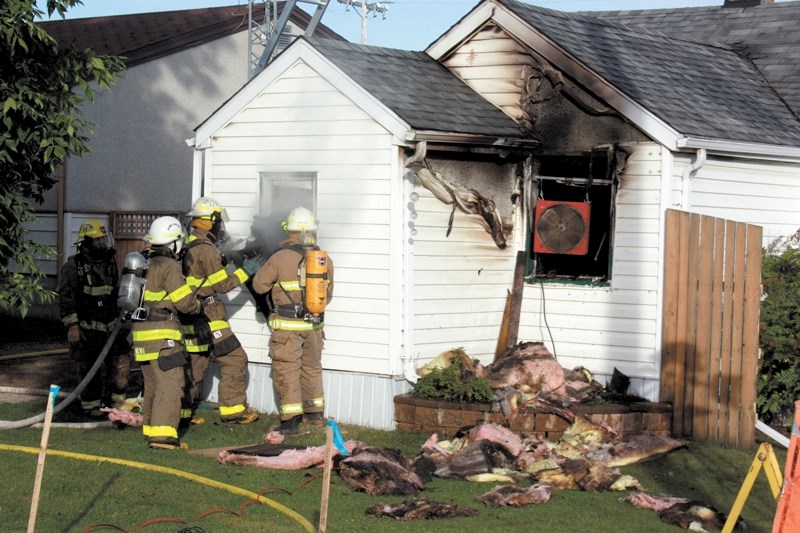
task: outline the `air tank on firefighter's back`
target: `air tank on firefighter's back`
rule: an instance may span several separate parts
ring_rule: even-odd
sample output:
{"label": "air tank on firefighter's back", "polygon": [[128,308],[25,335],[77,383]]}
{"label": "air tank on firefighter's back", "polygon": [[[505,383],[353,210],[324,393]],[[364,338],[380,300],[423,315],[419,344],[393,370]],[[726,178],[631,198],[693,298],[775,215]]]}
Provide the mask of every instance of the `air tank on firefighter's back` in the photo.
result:
{"label": "air tank on firefighter's back", "polygon": [[139,252],[133,251],[126,255],[119,286],[117,303],[120,311],[127,313],[132,313],[142,305],[143,291],[147,273],[148,263],[147,259]]}
{"label": "air tank on firefighter's back", "polygon": [[315,316],[319,316],[324,310],[327,304],[328,270],[327,252],[320,250],[307,250],[305,256],[305,304],[308,311]]}

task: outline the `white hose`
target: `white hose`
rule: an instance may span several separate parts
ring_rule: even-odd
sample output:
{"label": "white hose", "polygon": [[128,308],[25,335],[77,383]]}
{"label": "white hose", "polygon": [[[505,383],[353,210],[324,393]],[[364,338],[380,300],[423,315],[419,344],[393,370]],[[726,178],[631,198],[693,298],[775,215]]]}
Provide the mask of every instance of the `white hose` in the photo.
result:
{"label": "white hose", "polygon": [[[50,392],[49,390],[45,389],[17,388],[19,387],[0,387],[0,393],[15,394],[23,395],[42,396],[49,396]],[[60,398],[64,398],[68,396],[68,392],[64,391],[59,391],[57,397]]]}
{"label": "white hose", "polygon": [[[119,321],[111,332],[107,341],[94,364],[78,386],[62,401],[55,406],[53,410],[53,414],[58,413],[66,407],[76,398],[77,398],[94,376],[101,366],[107,355],[121,327],[121,323]],[[0,421],[0,429],[15,429],[28,426],[44,420],[46,413],[42,413],[19,421]]]}

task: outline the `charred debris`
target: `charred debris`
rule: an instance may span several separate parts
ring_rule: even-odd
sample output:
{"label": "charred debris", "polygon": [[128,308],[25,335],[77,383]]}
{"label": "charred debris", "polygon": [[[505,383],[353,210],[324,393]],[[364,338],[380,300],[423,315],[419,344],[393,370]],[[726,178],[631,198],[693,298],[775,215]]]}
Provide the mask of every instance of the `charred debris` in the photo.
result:
{"label": "charred debris", "polygon": [[[354,490],[377,496],[407,496],[406,500],[398,504],[377,503],[365,511],[368,515],[404,520],[474,516],[478,510],[430,500],[421,494],[434,477],[490,484],[491,488],[476,500],[486,506],[505,507],[545,504],[554,490],[627,491],[630,497],[620,500],[641,506],[645,502],[652,503],[637,480],[621,472],[620,467],[663,455],[686,446],[686,442],[666,436],[637,435],[625,440],[610,426],[595,423],[570,409],[578,401],[645,400],[626,394],[629,380],[618,371],[607,387],[602,387],[583,369],[564,370],[541,342],[523,342],[501,353],[492,364],[482,366],[460,349],[447,351],[417,371],[421,376],[415,394],[437,394],[449,400],[489,401],[508,419],[523,406],[558,416],[569,422],[569,427],[556,442],[539,435],[513,431],[505,424],[482,422],[461,428],[450,440],[440,440],[438,433],[431,434],[414,458],[405,458],[399,450],[373,447],[364,442],[349,440],[344,443],[347,454],[334,450],[334,466],[340,478]],[[302,448],[272,444],[275,435],[267,434],[264,445],[220,452],[220,463],[279,469],[297,470],[321,466],[325,459],[325,446]],[[659,501],[651,507],[658,510],[664,520],[682,527],[701,527],[716,523],[725,517],[708,515],[710,511],[697,502],[686,506],[687,500],[677,498],[666,503],[680,505],[668,512],[669,505]],[[703,509],[704,515],[695,520],[688,514],[693,509]]]}

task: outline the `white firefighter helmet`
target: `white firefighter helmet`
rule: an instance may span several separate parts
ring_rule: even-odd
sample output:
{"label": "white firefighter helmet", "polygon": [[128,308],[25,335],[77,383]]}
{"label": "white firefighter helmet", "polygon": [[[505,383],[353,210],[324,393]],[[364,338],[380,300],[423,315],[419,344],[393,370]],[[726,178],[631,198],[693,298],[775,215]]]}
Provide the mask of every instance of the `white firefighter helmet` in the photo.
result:
{"label": "white firefighter helmet", "polygon": [[147,243],[155,245],[165,245],[175,243],[173,250],[176,254],[181,250],[185,233],[182,225],[176,218],[169,216],[163,216],[156,219],[152,222],[148,234],[142,239]]}
{"label": "white firefighter helmet", "polygon": [[109,249],[114,247],[114,239],[112,233],[108,231],[104,223],[99,220],[92,219],[85,222],[80,226],[77,239],[74,244],[77,245],[83,244],[92,248],[101,249]]}
{"label": "white firefighter helmet", "polygon": [[312,232],[318,230],[318,222],[314,214],[309,210],[303,207],[297,207],[289,213],[286,222],[286,231],[308,231]]}
{"label": "white firefighter helmet", "polygon": [[228,222],[229,218],[226,210],[216,201],[209,197],[199,197],[192,205],[192,209],[186,214],[193,218],[202,218],[210,220],[214,219],[216,214],[221,221]]}

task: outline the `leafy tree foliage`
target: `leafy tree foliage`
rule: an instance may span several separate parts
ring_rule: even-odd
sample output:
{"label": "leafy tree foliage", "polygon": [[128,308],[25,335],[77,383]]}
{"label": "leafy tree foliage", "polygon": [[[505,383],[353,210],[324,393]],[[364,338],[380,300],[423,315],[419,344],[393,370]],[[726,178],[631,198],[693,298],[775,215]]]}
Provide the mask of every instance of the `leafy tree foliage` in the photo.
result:
{"label": "leafy tree foliage", "polygon": [[[80,105],[93,99],[97,90],[110,88],[124,67],[120,58],[96,55],[92,50],[79,50],[72,46],[60,45],[34,21],[43,14],[32,0],[1,0],[0,5],[0,90],[0,104],[2,111],[0,126],[0,308],[18,309],[24,317],[33,302],[50,300],[53,294],[42,286],[43,275],[35,260],[54,254],[53,250],[32,241],[24,226],[35,221],[34,203],[43,201],[44,193],[55,185],[54,172],[68,158],[89,152],[88,136],[90,124],[81,118]],[[83,3],[78,0],[47,0],[48,14],[57,13],[62,16],[69,7]]]}
{"label": "leafy tree foliage", "polygon": [[779,425],[784,425],[791,420],[794,412],[794,402],[800,398],[800,247],[800,231],[792,237],[776,241],[767,249],[762,262],[762,282],[765,295],[761,305],[760,330],[760,345],[762,352],[759,371],[757,409],[760,419]]}

